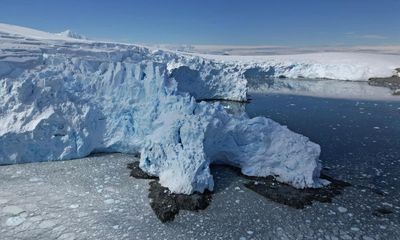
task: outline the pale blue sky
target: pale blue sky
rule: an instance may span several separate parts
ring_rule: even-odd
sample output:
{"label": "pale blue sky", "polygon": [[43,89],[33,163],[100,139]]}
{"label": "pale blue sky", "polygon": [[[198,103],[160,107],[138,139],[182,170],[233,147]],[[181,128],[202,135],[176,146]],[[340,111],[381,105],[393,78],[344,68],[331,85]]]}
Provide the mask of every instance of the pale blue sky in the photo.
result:
{"label": "pale blue sky", "polygon": [[131,0],[92,0],[1,0],[0,22],[31,27],[51,32],[58,32],[69,29],[92,38],[141,43],[204,44],[267,45],[315,46],[329,45],[384,44],[400,44],[400,0],[270,0]]}

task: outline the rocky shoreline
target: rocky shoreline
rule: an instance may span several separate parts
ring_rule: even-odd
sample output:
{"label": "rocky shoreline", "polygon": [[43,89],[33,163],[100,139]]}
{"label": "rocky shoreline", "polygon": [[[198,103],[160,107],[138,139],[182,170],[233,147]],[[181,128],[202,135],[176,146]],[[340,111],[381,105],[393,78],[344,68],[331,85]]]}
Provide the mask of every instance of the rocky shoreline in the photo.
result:
{"label": "rocky shoreline", "polygon": [[134,162],[129,163],[127,168],[131,170],[130,176],[139,179],[150,179],[154,180],[149,183],[150,187],[148,196],[150,200],[150,205],[159,220],[164,223],[166,222],[173,221],[180,210],[197,211],[206,209],[211,202],[212,194],[211,192],[207,190],[203,193],[196,192],[189,195],[172,193],[168,188],[161,186],[159,182],[157,177],[151,176],[146,173],[140,169],[138,160]]}
{"label": "rocky shoreline", "polygon": [[396,68],[398,69],[395,69],[395,75],[394,73],[391,77],[381,78],[370,78],[368,81],[369,85],[374,86],[385,87],[390,89],[393,91],[393,95],[398,96],[400,96],[400,68]]}
{"label": "rocky shoreline", "polygon": [[[275,202],[289,206],[298,209],[302,209],[316,201],[326,203],[331,203],[334,197],[341,194],[345,188],[351,186],[349,183],[339,180],[334,179],[324,174],[320,177],[331,182],[328,186],[321,188],[312,188],[298,189],[284,183],[278,182],[273,176],[265,177],[250,177],[242,174],[238,168],[227,166],[221,166],[221,167],[230,169],[237,175],[247,180],[242,184],[247,188],[264,197]],[[130,176],[139,179],[151,179],[149,191],[150,206],[159,220],[164,223],[169,222],[174,220],[176,215],[182,210],[194,211],[205,210],[211,202],[213,193],[207,190],[203,193],[196,192],[190,195],[173,193],[167,188],[160,185],[157,177],[151,176],[140,169],[138,160],[127,165],[131,171]]]}

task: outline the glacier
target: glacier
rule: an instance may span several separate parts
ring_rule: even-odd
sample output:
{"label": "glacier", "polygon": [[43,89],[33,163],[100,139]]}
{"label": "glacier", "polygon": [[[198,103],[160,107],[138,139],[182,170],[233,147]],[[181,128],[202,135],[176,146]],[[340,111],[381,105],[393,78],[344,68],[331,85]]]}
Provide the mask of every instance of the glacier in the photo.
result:
{"label": "glacier", "polygon": [[189,194],[213,189],[214,184],[209,166],[213,163],[221,163],[239,167],[244,174],[251,176],[275,176],[278,180],[299,188],[324,186],[328,182],[319,178],[321,167],[319,160],[320,147],[308,139],[269,119],[261,117],[250,119],[245,115],[235,116],[228,113],[220,104],[201,101],[207,99],[246,100],[248,71],[254,66],[223,59],[218,60],[207,57],[148,48],[135,45],[85,40],[0,23],[0,164],[10,164],[43,161],[65,160],[84,157],[92,153],[103,152],[140,153],[140,166],[142,170],[159,178],[162,185],[169,188],[172,192]]}

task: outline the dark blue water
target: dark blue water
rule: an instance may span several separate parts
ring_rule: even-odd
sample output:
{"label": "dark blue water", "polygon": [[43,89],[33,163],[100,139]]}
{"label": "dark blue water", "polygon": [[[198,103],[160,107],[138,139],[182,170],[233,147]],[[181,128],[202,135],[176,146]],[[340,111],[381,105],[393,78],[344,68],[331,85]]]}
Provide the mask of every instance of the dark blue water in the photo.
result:
{"label": "dark blue water", "polygon": [[329,169],[330,173],[336,177],[348,180],[355,184],[360,184],[375,187],[387,192],[391,192],[400,195],[400,105],[400,96],[398,101],[374,101],[339,99],[330,99],[291,95],[269,94],[251,94],[252,101],[245,106],[246,110],[250,117],[265,116],[287,126],[292,130],[307,136],[313,141],[319,144],[322,150],[321,159],[324,166]]}

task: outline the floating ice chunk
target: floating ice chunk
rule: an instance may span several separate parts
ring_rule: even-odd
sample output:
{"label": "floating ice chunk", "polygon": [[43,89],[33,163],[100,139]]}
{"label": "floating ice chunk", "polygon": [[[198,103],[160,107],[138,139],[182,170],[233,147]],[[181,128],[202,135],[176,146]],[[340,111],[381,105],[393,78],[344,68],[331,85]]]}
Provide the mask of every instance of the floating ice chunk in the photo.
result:
{"label": "floating ice chunk", "polygon": [[338,210],[340,213],[344,213],[347,212],[347,208],[340,206],[339,208],[338,206]]}
{"label": "floating ice chunk", "polygon": [[23,223],[24,221],[25,223],[26,218],[21,216],[14,216],[16,217],[11,217],[7,219],[6,224],[8,226],[14,227],[19,225]]}
{"label": "floating ice chunk", "polygon": [[108,204],[112,204],[116,201],[113,199],[107,199],[103,201],[105,202],[103,203]]}

